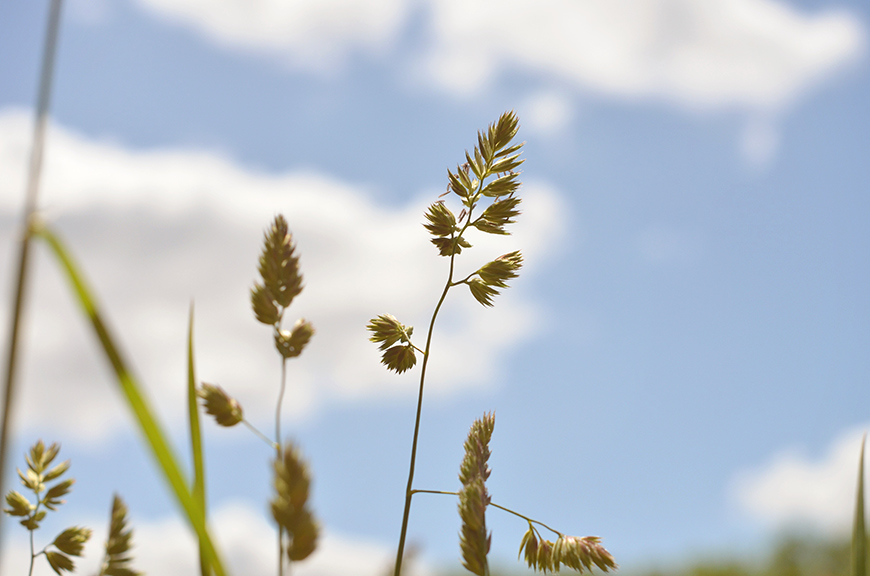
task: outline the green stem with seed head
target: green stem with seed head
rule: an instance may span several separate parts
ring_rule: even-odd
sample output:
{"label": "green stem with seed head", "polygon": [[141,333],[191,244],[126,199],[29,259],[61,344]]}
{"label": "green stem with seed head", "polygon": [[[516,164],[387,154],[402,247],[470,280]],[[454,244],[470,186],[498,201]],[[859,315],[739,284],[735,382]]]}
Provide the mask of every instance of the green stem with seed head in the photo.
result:
{"label": "green stem with seed head", "polygon": [[[416,492],[413,488],[413,483],[421,418],[424,387],[427,366],[430,355],[431,342],[436,319],[450,288],[456,285],[453,281],[455,267],[456,247],[454,246],[450,259],[448,278],[434,311],[429,324],[423,357],[417,403],[415,423],[407,486],[406,490],[402,524],[394,572],[394,576],[400,576],[409,519],[412,496]],[[452,237],[461,237],[471,224],[471,209],[469,209],[465,222],[458,234]],[[481,180],[478,187],[473,204],[479,197],[483,188],[483,180]]]}

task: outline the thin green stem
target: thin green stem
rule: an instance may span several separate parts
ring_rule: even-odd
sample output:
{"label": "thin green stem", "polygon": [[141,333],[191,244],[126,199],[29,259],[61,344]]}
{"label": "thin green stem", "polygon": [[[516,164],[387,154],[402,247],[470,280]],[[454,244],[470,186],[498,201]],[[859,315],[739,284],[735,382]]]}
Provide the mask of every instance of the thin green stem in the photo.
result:
{"label": "thin green stem", "polygon": [[263,433],[247,420],[242,418],[242,423],[250,430],[259,438],[265,442],[269,447],[278,451],[280,446]]}
{"label": "thin green stem", "polygon": [[[281,377],[280,388],[277,404],[276,411],[275,431],[276,437],[275,443],[276,455],[276,461],[281,458],[281,411],[286,385],[286,367],[287,359],[282,357]],[[284,576],[284,551],[283,540],[284,528],[279,525],[278,536],[278,558],[279,576]]]}
{"label": "thin green stem", "polygon": [[[539,525],[562,537],[564,534],[556,530],[544,523],[528,517],[513,510],[490,501],[490,505],[494,507],[519,517],[525,520],[531,524],[534,523]],[[416,489],[411,491],[414,493],[423,493],[445,495],[459,496],[458,492]]]}
{"label": "thin green stem", "polygon": [[419,493],[438,494],[442,495],[446,495],[459,496],[458,492],[443,491],[431,490],[417,489],[412,490],[413,494]]}
{"label": "thin green stem", "polygon": [[32,576],[35,560],[37,555],[34,550],[34,531],[30,529],[29,535],[30,533],[30,544],[31,558],[29,571],[27,576]]}
{"label": "thin green stem", "polygon": [[525,520],[530,523],[534,523],[539,525],[547,529],[561,537],[564,534],[552,528],[546,524],[528,517],[515,511],[505,507],[497,504],[493,502],[489,502],[492,506],[519,517]]}
{"label": "thin green stem", "polygon": [[281,439],[281,411],[286,385],[286,359],[282,359],[281,376],[280,388],[277,403],[275,421],[275,445],[277,456],[281,457],[281,448],[282,444]]}
{"label": "thin green stem", "polygon": [[[22,218],[21,237],[13,304],[13,312],[9,331],[4,388],[4,404],[2,420],[0,424],[0,495],[4,492],[3,486],[9,441],[11,433],[11,419],[16,387],[18,349],[28,274],[30,243],[32,233],[31,225],[36,209],[42,165],[45,135],[51,92],[54,65],[62,4],[61,0],[52,0],[49,13],[38,92],[38,99],[25,200]],[[0,518],[0,558],[2,558],[2,532],[3,522]]]}
{"label": "thin green stem", "polygon": [[[456,249],[455,246],[450,256],[449,272],[447,281],[433,313],[429,324],[421,371],[411,455],[402,524],[394,572],[394,576],[401,576],[401,571],[412,497],[414,493],[413,485],[422,408],[423,395],[426,372],[430,355],[431,342],[435,323],[438,314],[449,290],[453,285],[453,278],[455,266]],[[472,202],[466,217],[465,223],[457,235],[461,237],[470,225],[474,202]],[[483,184],[482,179],[475,197],[475,201],[480,194]]]}
{"label": "thin green stem", "polygon": [[455,254],[451,255],[449,277],[434,311],[430,321],[422,365],[417,404],[415,424],[405,502],[394,576],[400,576],[410,511],[411,501],[413,494],[413,482],[419,434],[426,369],[428,364],[430,347],[435,321],[442,305],[450,288],[453,272]]}

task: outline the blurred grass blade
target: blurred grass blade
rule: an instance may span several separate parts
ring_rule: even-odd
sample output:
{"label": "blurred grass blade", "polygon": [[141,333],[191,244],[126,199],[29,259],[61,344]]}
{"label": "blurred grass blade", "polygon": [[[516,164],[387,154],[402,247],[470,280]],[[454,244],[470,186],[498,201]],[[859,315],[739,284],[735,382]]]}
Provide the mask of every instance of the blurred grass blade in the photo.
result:
{"label": "blurred grass blade", "polygon": [[46,242],[67,275],[82,310],[86,314],[115,373],[120,387],[149,446],[176,498],[183,509],[201,544],[203,552],[217,576],[226,575],[204,521],[203,510],[189,489],[178,463],[146,400],[140,391],[140,387],[130,372],[104,322],[92,293],[85,283],[84,279],[60,239],[43,225],[34,227],[34,234]]}
{"label": "blurred grass blade", "polygon": [[[191,301],[189,317],[188,346],[187,354],[188,368],[187,372],[188,390],[188,403],[191,449],[194,472],[193,497],[202,512],[202,521],[205,525],[206,507],[204,464],[201,428],[198,412],[198,397],[196,391],[196,386],[193,333],[194,327],[194,305]],[[207,576],[211,573],[203,545],[200,538],[200,568],[201,576]]]}
{"label": "blurred grass blade", "polygon": [[[20,234],[20,247],[16,269],[15,292],[12,304],[12,313],[6,352],[6,370],[3,385],[3,411],[0,423],[0,494],[5,494],[4,483],[8,448],[11,435],[11,422],[15,400],[17,376],[18,347],[28,281],[29,257],[31,234],[30,225],[37,207],[37,200],[40,183],[45,136],[50,100],[62,5],[62,0],[51,0],[41,66],[36,113]],[[0,558],[2,558],[2,545],[5,540],[2,536],[3,518],[0,518]]]}
{"label": "blurred grass blade", "polygon": [[852,541],[851,559],[852,567],[851,576],[866,576],[866,542],[864,492],[864,457],[866,433],[862,439],[860,456],[859,460],[858,481]]}

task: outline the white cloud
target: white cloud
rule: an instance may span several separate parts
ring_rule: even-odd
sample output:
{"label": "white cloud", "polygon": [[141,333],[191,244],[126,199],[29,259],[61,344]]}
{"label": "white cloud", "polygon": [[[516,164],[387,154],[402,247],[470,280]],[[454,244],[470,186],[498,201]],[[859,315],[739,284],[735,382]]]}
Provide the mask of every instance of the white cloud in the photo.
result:
{"label": "white cloud", "polygon": [[478,94],[505,73],[530,72],[608,96],[628,99],[653,98],[701,109],[729,107],[764,108],[781,107],[864,52],[866,31],[855,15],[843,9],[809,13],[780,0],[731,0],[723,3],[704,0],[539,0],[535,2],[520,0],[380,0],[361,2],[350,0],[260,0],[254,4],[241,0],[138,0],[145,7],[162,16],[190,26],[229,46],[282,55],[301,67],[331,69],[356,51],[384,51],[395,46],[416,12],[425,16],[424,33],[416,35],[402,51],[420,54],[424,65],[413,67],[438,86],[457,94]]}
{"label": "white cloud", "polygon": [[[270,175],[253,172],[217,155],[200,151],[133,151],[108,143],[91,141],[56,126],[51,128],[45,166],[43,206],[60,228],[88,275],[149,394],[170,421],[183,422],[186,324],[190,299],[196,299],[196,335],[199,378],[220,384],[240,399],[250,416],[267,418],[274,405],[280,366],[268,328],[254,322],[247,295],[254,280],[262,233],[277,211],[286,214],[297,241],[306,288],[289,309],[290,321],[306,316],[318,331],[304,355],[290,363],[287,410],[298,416],[311,413],[324,402],[347,401],[360,397],[415,394],[414,374],[395,376],[384,370],[364,328],[370,317],[390,312],[422,332],[446,277],[446,261],[438,256],[421,225],[425,204],[435,199],[441,190],[425,193],[404,207],[376,204],[364,190],[314,173]],[[20,421],[37,428],[61,429],[66,437],[104,437],[127,418],[93,338],[73,305],[64,280],[48,256],[39,250],[27,325]],[[497,311],[482,308],[463,289],[450,299],[439,321],[430,374],[430,393],[445,394],[493,381],[500,356],[534,333],[539,311],[518,286],[499,297]],[[475,249],[460,259],[459,273],[466,274],[498,255],[521,247],[527,260],[520,283],[553,249],[566,217],[558,192],[542,183],[523,187],[523,213],[511,237],[474,237]],[[0,268],[11,269],[11,223],[17,215],[23,185],[30,120],[26,114],[0,113],[0,240]],[[102,417],[86,418],[68,406],[87,406]],[[475,350],[475,362],[466,362],[469,349]]]}
{"label": "white cloud", "polygon": [[793,449],[779,454],[757,469],[740,473],[734,480],[733,490],[737,503],[748,514],[771,526],[780,527],[797,524],[810,526],[834,533],[844,533],[850,529],[854,510],[859,453],[862,434],[866,431],[865,427],[844,432],[832,442],[820,458],[810,458]]}
{"label": "white cloud", "polygon": [[516,68],[545,73],[604,94],[629,98],[652,97],[701,108],[731,106],[763,107],[784,105],[795,95],[862,51],[865,33],[855,18],[845,12],[832,11],[815,15],[804,14],[782,2],[771,0],[736,0],[712,3],[706,0],[590,0],[582,3],[571,0],[542,0],[532,3],[521,0],[506,0],[495,6],[485,0],[441,0],[432,3],[435,43],[429,59],[431,72],[441,84],[459,92],[474,92],[489,83],[497,73]]}
{"label": "white cloud", "polygon": [[314,69],[330,69],[356,51],[361,50],[379,52],[393,42],[411,7],[409,0],[367,0],[363,2],[352,0],[240,0],[137,0],[145,7],[172,21],[191,26],[219,43],[265,53],[278,53],[287,57],[297,66]]}
{"label": "white cloud", "polygon": [[[229,572],[233,574],[276,574],[276,533],[270,521],[244,503],[228,503],[217,509],[210,520],[213,533]],[[145,573],[166,576],[188,576],[198,572],[198,553],[195,539],[190,529],[180,518],[174,517],[145,522],[137,520],[132,510],[129,517],[133,532],[132,567]],[[293,574],[300,576],[332,576],[338,574],[349,576],[380,576],[390,566],[394,551],[386,545],[357,538],[325,531],[314,554],[304,561],[293,564]],[[84,524],[95,530],[85,549],[83,558],[78,561],[77,573],[96,573],[103,553],[102,548],[106,535],[105,518],[96,518]],[[5,547],[2,569],[3,574],[22,574],[27,572],[29,560],[28,545],[25,539],[12,534]],[[40,558],[34,571],[35,576],[48,576],[53,573],[44,560]],[[431,572],[418,562],[412,574],[422,576]]]}
{"label": "white cloud", "polygon": [[523,126],[531,132],[546,136],[558,136],[563,134],[571,128],[575,115],[575,108],[569,96],[565,92],[554,90],[545,90],[533,94],[517,107],[518,113],[523,120]]}

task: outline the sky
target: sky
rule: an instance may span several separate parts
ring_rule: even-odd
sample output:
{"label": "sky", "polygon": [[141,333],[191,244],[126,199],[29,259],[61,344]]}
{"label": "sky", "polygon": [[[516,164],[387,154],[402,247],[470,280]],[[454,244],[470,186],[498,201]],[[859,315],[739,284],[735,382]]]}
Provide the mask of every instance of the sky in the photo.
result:
{"label": "sky", "polygon": [[[185,350],[189,307],[194,301],[197,375],[238,397],[252,423],[271,431],[281,369],[268,328],[256,323],[248,303],[263,231],[277,212],[285,215],[296,240],[306,287],[287,313],[311,321],[318,332],[302,356],[289,364],[284,429],[301,447],[313,470],[313,508],[325,528],[322,547],[297,570],[303,576],[380,574],[396,553],[413,428],[418,373],[388,374],[364,328],[369,319],[390,312],[423,334],[448,272],[420,223],[477,136],[505,110],[517,111],[524,149],[522,213],[509,237],[469,237],[474,247],[458,260],[465,274],[504,252],[523,250],[524,270],[487,310],[463,290],[452,290],[436,328],[424,403],[416,488],[455,491],[464,438],[475,417],[496,411],[489,488],[494,500],[574,536],[597,535],[626,570],[671,565],[705,554],[757,554],[787,530],[842,536],[849,528],[860,436],[870,425],[869,292],[870,16],[867,3],[847,0],[536,0],[290,0],[68,0],[63,12],[40,203],[45,218],[64,236],[90,280],[177,451],[187,460]],[[5,484],[12,488],[25,451],[37,439],[60,442],[76,487],[36,541],[75,523],[96,529],[80,571],[98,566],[113,492],[129,504],[137,567],[153,574],[190,575],[197,562],[194,541],[142,443],[112,377],[50,254],[38,249],[28,305],[12,466]],[[10,0],[0,4],[0,280],[0,325],[9,324],[13,267],[48,1]],[[269,448],[242,428],[223,429],[204,421],[211,524],[235,574],[274,572],[274,534],[266,504],[270,497]],[[417,495],[409,530],[420,575],[459,566],[457,502],[449,496]],[[514,567],[524,521],[491,510],[492,563]],[[2,571],[21,574],[28,563],[25,531],[7,519]]]}

